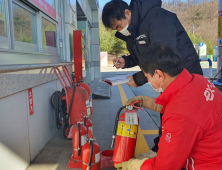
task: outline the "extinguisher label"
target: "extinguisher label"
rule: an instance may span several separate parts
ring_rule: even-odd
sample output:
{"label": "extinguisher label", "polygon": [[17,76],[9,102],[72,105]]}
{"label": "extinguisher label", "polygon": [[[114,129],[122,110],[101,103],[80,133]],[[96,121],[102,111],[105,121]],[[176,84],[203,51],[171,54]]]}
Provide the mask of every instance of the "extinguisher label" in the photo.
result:
{"label": "extinguisher label", "polygon": [[90,116],[91,114],[90,108],[87,108],[87,115]]}
{"label": "extinguisher label", "polygon": [[92,126],[88,128],[92,131],[92,135],[93,133],[93,126]]}
{"label": "extinguisher label", "polygon": [[86,106],[88,109],[89,105],[89,100],[86,100]]}
{"label": "extinguisher label", "polygon": [[126,125],[125,122],[119,121],[118,129],[117,134],[117,135],[122,136],[128,137],[135,138],[137,137],[138,125]]}
{"label": "extinguisher label", "polygon": [[92,107],[92,94],[90,94],[89,97],[89,106]]}
{"label": "extinguisher label", "polygon": [[89,100],[86,100],[87,115],[89,115],[87,116],[91,115],[90,106]]}
{"label": "extinguisher label", "polygon": [[98,154],[95,154],[95,163],[99,162],[100,160],[100,153],[96,153]]}
{"label": "extinguisher label", "polygon": [[85,145],[87,142],[87,137],[88,136],[84,135],[82,136],[81,137],[81,146]]}
{"label": "extinguisher label", "polygon": [[138,125],[138,122],[137,113],[125,112],[125,121],[127,125]]}

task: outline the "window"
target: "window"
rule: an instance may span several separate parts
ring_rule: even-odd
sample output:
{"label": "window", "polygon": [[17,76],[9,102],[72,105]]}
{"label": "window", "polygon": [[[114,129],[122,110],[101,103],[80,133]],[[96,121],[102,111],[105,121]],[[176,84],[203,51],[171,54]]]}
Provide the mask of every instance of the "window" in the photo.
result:
{"label": "window", "polygon": [[7,36],[6,20],[5,13],[6,15],[5,9],[5,5],[4,0],[0,0],[0,36]]}
{"label": "window", "polygon": [[55,9],[55,0],[45,0],[49,5]]}
{"label": "window", "polygon": [[14,31],[14,33],[15,41],[19,41],[28,43],[37,44],[37,38],[36,21],[36,15],[23,8],[14,3],[12,8],[13,12]]}
{"label": "window", "polygon": [[70,5],[74,12],[76,12],[76,0],[70,0]]}
{"label": "window", "polygon": [[63,46],[62,44],[63,40],[62,36],[63,38],[62,33],[62,15],[60,14],[63,14],[63,9],[62,11],[63,4],[63,0],[59,0],[58,3],[58,24],[59,38],[58,36],[59,41],[60,53],[61,59],[65,59],[62,57],[64,56],[63,52],[64,52]]}
{"label": "window", "polygon": [[42,17],[42,33],[43,41],[43,45],[46,46],[56,47],[56,25]]}

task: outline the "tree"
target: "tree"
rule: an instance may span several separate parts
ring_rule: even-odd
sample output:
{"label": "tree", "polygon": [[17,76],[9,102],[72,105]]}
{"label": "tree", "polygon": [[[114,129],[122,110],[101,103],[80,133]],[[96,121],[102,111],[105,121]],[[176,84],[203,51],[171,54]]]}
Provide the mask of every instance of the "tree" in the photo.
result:
{"label": "tree", "polygon": [[190,32],[187,32],[188,35],[194,45],[198,45],[200,42],[204,42],[203,41],[202,37],[198,34],[194,34]]}
{"label": "tree", "polygon": [[114,52],[117,57],[120,53],[128,53],[126,46],[126,43],[118,38],[115,37],[115,35],[116,31],[110,29],[106,29],[102,23],[101,20],[99,25],[100,27],[100,45],[101,51],[106,51],[110,54]]}
{"label": "tree", "polygon": [[100,45],[101,51],[108,51],[106,52],[111,53],[112,51],[112,47],[114,43],[114,39],[112,37],[110,30],[107,30],[104,26],[100,20],[99,26],[100,28]]}
{"label": "tree", "polygon": [[189,36],[191,40],[194,44],[199,44],[199,42],[203,42],[208,45],[207,46],[207,52],[208,54],[212,54],[213,46],[217,45],[218,20],[218,1],[216,0],[206,0],[208,1],[202,0],[164,0],[163,3],[163,8],[164,8],[172,12],[176,13],[177,16],[185,29],[188,33]]}
{"label": "tree", "polygon": [[213,47],[214,47],[212,42],[208,37],[204,42],[207,46],[207,55],[213,55]]}
{"label": "tree", "polygon": [[212,41],[208,38],[204,41],[200,35],[198,34],[193,34],[190,32],[188,32],[188,35],[194,45],[197,45],[201,42],[205,43],[207,46],[207,55],[212,55],[213,53],[213,45]]}

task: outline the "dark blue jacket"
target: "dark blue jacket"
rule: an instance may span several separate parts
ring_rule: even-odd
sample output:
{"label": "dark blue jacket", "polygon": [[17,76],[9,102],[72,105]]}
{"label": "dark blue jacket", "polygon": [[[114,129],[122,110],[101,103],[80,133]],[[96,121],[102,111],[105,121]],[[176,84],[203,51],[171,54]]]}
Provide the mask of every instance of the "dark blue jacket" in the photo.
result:
{"label": "dark blue jacket", "polygon": [[[116,37],[126,41],[128,50],[131,54],[128,56],[123,56],[126,63],[124,68],[128,68],[133,67],[139,64],[139,58],[148,45],[158,42],[170,44],[177,48],[181,55],[183,62],[183,68],[186,68],[190,73],[194,73],[203,75],[203,73],[199,62],[199,58],[193,45],[185,30],[177,17],[175,13],[170,12],[162,8],[161,9],[162,0],[131,0],[130,6],[132,14],[131,23],[128,28],[128,31],[132,34],[129,36],[125,36],[118,32],[116,33]],[[142,71],[133,75],[134,80],[137,85],[140,86],[146,83],[147,80]]]}

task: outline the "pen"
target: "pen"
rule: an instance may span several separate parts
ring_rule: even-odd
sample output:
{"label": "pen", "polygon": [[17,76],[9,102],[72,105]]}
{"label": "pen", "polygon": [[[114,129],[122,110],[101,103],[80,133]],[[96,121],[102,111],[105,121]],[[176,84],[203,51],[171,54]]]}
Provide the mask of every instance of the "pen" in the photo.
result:
{"label": "pen", "polygon": [[114,68],[115,66],[118,62],[117,60],[113,66]]}

